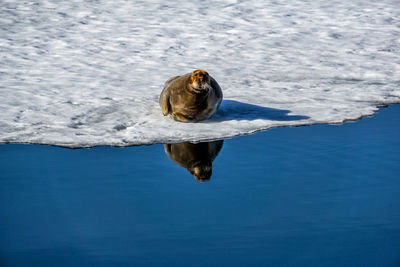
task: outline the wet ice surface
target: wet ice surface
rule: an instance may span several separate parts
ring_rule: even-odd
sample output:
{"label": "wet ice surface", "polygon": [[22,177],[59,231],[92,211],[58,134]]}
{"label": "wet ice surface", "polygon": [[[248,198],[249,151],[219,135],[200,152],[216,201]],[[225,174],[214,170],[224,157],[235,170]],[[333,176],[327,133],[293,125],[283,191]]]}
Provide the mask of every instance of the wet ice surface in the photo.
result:
{"label": "wet ice surface", "polygon": [[[199,141],[235,136],[273,127],[303,125],[319,123],[338,123],[373,114],[379,104],[400,103],[400,7],[393,1],[386,0],[375,3],[366,1],[331,1],[312,1],[293,4],[273,1],[226,1],[198,3],[194,1],[152,2],[111,1],[101,3],[96,1],[78,2],[69,1],[58,3],[49,1],[27,2],[3,1],[0,7],[0,142],[24,142],[79,147],[102,145],[116,145],[121,146],[162,142]],[[219,111],[212,119],[199,123],[180,123],[163,116],[158,105],[158,98],[164,83],[169,77],[186,73],[198,68],[206,69],[221,85],[225,98]]]}

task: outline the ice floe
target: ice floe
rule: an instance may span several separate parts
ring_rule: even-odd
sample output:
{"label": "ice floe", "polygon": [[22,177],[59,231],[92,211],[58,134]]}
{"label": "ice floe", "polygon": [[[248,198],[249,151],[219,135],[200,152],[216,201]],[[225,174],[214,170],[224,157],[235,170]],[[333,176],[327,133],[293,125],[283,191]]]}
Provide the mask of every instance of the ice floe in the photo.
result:
{"label": "ice floe", "polygon": [[[214,140],[282,126],[309,125],[319,123],[338,123],[374,114],[378,105],[400,103],[400,5],[394,1],[300,1],[171,1],[40,1],[2,1],[0,9],[0,143],[32,143],[79,147],[102,145],[122,146],[169,142]],[[163,116],[158,105],[158,98],[164,83],[169,77],[189,72],[198,68],[206,69],[223,88],[224,100],[219,111],[212,119],[198,123],[180,123]]]}

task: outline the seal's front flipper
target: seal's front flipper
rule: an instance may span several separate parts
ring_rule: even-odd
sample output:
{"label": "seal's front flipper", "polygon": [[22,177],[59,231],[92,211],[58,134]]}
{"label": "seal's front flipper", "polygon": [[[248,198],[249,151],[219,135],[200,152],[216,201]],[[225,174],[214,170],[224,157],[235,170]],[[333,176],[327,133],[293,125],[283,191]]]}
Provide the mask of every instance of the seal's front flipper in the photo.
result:
{"label": "seal's front flipper", "polygon": [[171,115],[172,118],[176,121],[185,122],[189,122],[193,121],[193,118],[189,117],[177,112],[173,112]]}
{"label": "seal's front flipper", "polygon": [[159,101],[160,107],[161,105],[162,112],[164,116],[168,115],[170,113],[171,109],[169,101],[169,98],[167,96],[167,92],[165,91],[163,91],[160,97]]}
{"label": "seal's front flipper", "polygon": [[164,101],[164,103],[162,105],[162,112],[164,116],[168,115],[169,113],[169,105],[168,101]]}

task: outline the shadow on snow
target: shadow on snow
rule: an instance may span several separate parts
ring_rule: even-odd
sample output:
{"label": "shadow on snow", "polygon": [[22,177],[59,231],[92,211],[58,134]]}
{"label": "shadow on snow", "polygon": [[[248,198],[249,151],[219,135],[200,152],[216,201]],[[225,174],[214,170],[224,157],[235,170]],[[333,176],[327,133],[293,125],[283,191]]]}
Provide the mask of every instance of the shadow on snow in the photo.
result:
{"label": "shadow on snow", "polygon": [[232,100],[223,100],[219,109],[215,115],[209,120],[218,122],[222,121],[235,120],[253,120],[260,119],[264,120],[283,121],[290,121],[308,119],[308,116],[296,115],[287,115],[292,111],[265,107],[260,106],[251,104],[243,103],[238,101]]}

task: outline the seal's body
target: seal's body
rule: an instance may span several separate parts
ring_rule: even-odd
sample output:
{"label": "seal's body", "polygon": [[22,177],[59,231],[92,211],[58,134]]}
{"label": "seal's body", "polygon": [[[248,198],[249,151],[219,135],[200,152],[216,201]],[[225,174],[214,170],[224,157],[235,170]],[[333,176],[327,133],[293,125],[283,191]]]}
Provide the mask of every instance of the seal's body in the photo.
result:
{"label": "seal's body", "polygon": [[176,121],[187,122],[196,122],[210,118],[217,110],[221,103],[223,97],[221,88],[215,80],[204,70],[196,70],[191,73],[180,76],[173,77],[166,81],[162,92],[159,101],[164,116],[169,115]]}

